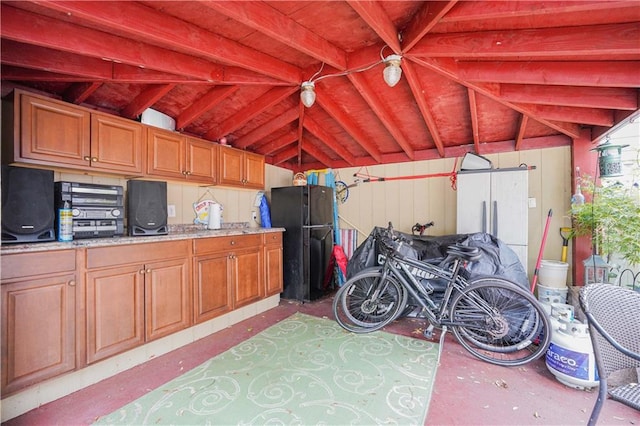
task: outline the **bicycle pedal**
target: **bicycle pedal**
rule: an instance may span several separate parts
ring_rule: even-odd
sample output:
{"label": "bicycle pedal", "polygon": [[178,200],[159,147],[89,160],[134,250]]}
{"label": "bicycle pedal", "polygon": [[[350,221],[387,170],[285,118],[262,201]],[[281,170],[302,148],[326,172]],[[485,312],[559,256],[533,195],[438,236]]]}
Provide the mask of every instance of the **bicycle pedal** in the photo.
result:
{"label": "bicycle pedal", "polygon": [[433,334],[434,327],[431,323],[424,331],[423,334],[425,338],[429,339],[433,339],[434,332]]}

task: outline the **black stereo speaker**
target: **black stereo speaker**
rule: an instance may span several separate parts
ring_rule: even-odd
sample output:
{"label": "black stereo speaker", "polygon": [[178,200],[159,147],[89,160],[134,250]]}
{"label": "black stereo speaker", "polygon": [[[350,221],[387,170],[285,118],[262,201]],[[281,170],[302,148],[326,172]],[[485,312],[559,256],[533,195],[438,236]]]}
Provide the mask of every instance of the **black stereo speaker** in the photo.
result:
{"label": "black stereo speaker", "polygon": [[133,236],[150,235],[163,235],[168,233],[167,218],[167,182],[136,180],[129,180],[127,183],[127,215],[129,235]]}
{"label": "black stereo speaker", "polygon": [[53,241],[55,237],[54,221],[55,217],[54,200],[54,171],[8,166],[2,164],[1,175],[2,206],[1,219],[1,243],[19,243]]}

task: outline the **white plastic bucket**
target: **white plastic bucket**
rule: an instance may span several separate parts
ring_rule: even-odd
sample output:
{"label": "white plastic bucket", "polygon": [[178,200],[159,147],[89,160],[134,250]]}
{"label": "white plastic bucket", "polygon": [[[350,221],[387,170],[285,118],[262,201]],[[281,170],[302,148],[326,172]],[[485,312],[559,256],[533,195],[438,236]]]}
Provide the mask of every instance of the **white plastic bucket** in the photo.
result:
{"label": "white plastic bucket", "polygon": [[546,287],[561,288],[566,288],[567,275],[569,263],[559,261],[549,260],[542,260],[538,275],[539,283]]}
{"label": "white plastic bucket", "polygon": [[547,286],[537,285],[538,299],[541,303],[556,304],[565,304],[567,299],[568,287],[561,288],[545,287]]}

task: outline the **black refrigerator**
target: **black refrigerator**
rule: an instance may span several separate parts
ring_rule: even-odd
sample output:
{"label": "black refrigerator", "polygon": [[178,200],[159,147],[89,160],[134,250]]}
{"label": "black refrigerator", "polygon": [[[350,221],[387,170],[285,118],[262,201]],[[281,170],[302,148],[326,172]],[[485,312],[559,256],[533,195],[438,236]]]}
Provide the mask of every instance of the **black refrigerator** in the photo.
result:
{"label": "black refrigerator", "polygon": [[325,287],[325,277],[333,248],[333,193],[330,187],[315,185],[306,185],[275,188],[271,188],[271,219],[273,227],[282,227],[286,229],[283,235],[283,287],[282,298],[303,301],[315,300],[325,294],[329,289]]}

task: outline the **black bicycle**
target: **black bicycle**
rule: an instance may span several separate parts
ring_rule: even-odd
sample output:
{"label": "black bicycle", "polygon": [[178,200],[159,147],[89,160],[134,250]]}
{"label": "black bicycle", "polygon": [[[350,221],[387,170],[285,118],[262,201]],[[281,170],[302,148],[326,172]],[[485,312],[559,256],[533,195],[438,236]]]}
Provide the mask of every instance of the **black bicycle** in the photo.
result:
{"label": "black bicycle", "polygon": [[549,320],[542,307],[531,293],[514,283],[499,276],[487,276],[468,280],[468,272],[463,267],[465,263],[476,261],[482,256],[478,248],[459,245],[448,246],[446,260],[435,264],[415,259],[403,254],[411,242],[393,230],[390,222],[389,227],[377,236],[385,258],[383,266],[364,269],[345,282],[335,295],[333,303],[333,313],[338,323],[346,330],[357,333],[371,332],[381,328],[393,321],[415,304],[429,323],[424,333],[426,338],[432,338],[434,327],[441,328],[440,347],[449,328],[463,347],[476,357],[487,362],[503,366],[518,366],[536,359],[545,354],[551,339]]}

